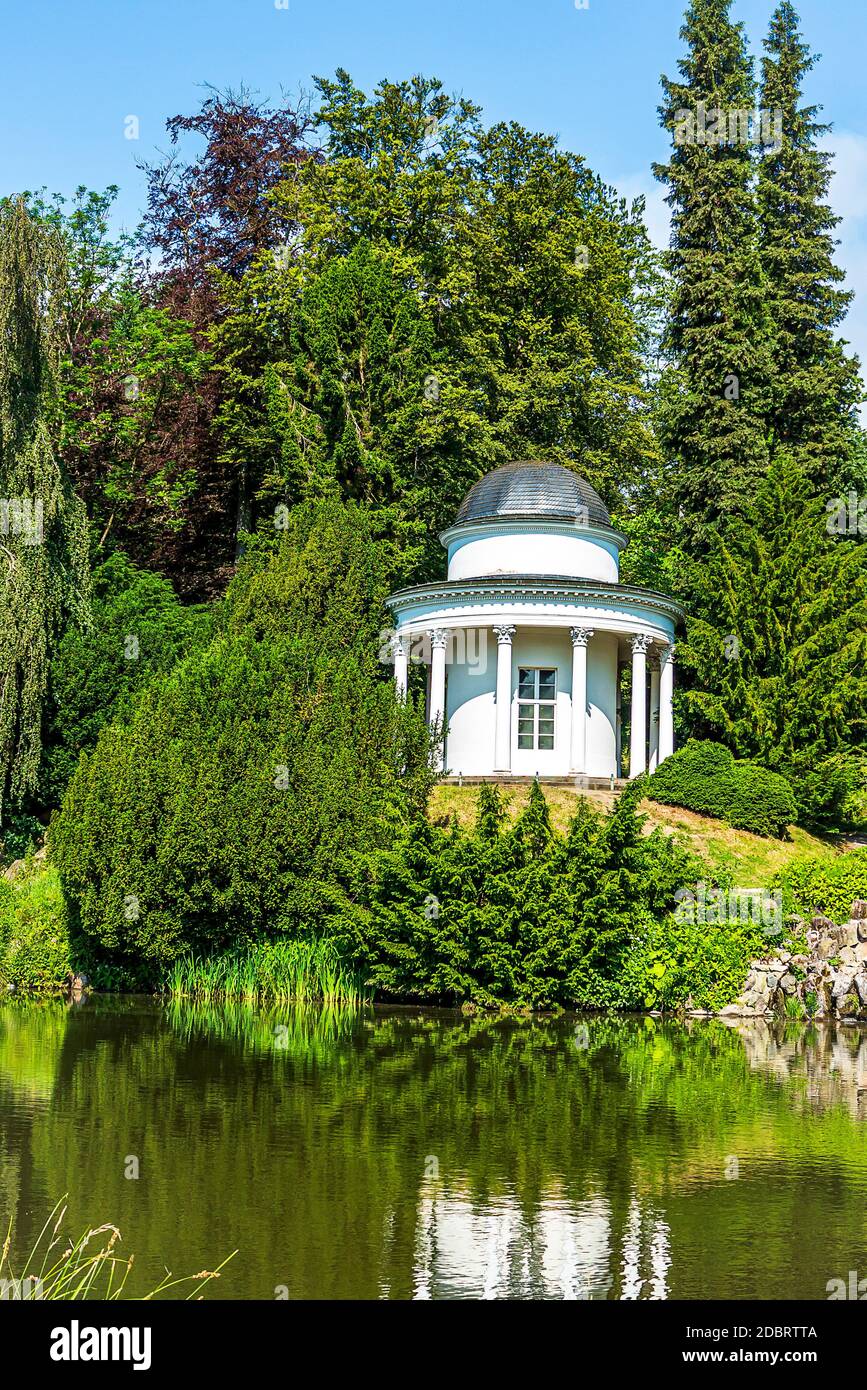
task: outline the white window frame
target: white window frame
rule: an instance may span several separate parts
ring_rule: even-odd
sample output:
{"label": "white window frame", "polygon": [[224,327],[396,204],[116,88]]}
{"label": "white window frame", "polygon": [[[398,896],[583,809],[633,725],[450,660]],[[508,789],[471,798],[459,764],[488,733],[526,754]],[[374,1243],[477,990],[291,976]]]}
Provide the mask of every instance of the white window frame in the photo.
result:
{"label": "white window frame", "polygon": [[[556,749],[557,719],[558,667],[524,667],[518,666],[517,724],[517,751],[522,752],[552,752]],[[540,712],[542,708],[551,708],[550,722],[552,726],[550,733],[543,736],[551,738],[551,748],[540,747]],[[521,720],[529,717],[523,710],[531,710],[533,723],[532,737],[533,741],[531,748],[522,746],[521,739],[527,735],[522,735]],[[552,698],[540,698],[541,672],[552,673],[554,680],[554,689]],[[533,673],[534,696],[531,700],[521,695],[521,686],[526,683],[521,680],[522,673]]]}

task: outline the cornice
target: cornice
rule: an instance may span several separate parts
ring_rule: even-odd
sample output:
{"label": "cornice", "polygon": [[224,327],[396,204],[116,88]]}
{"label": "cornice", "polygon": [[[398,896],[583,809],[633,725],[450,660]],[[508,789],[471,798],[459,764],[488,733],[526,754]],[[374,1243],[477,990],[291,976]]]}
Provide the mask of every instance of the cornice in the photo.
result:
{"label": "cornice", "polygon": [[618,551],[626,549],[629,543],[628,537],[613,527],[594,522],[586,522],[567,517],[544,517],[517,513],[500,515],[494,518],[481,518],[454,524],[438,535],[440,542],[446,550],[451,542],[460,538],[470,538],[474,535],[497,534],[566,533],[591,540],[606,540],[614,543]]}
{"label": "cornice", "polygon": [[685,611],[674,599],[649,589],[594,580],[582,580],[567,576],[527,576],[496,576],[432,583],[396,591],[386,601],[389,607],[406,607],[410,602],[447,603],[462,599],[511,600],[525,598],[592,600],[617,607],[640,604],[665,614],[679,622],[685,618]]}

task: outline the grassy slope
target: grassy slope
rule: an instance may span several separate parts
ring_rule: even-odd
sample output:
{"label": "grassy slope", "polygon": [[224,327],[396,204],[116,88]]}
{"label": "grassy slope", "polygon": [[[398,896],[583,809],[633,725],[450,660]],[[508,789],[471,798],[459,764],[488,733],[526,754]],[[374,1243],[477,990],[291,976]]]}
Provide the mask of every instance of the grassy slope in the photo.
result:
{"label": "grassy slope", "polygon": [[[714,870],[730,871],[741,887],[764,886],[777,871],[796,858],[835,855],[838,851],[833,842],[818,838],[794,827],[789,841],[770,840],[726,826],[722,822],[681,809],[644,801],[641,810],[646,813],[645,834],[659,826],[665,833],[677,834]],[[429,811],[435,820],[455,815],[462,825],[474,819],[478,786],[441,785],[434,788]],[[557,829],[565,829],[574,812],[578,793],[570,787],[542,786]],[[511,814],[516,815],[529,797],[529,786],[518,784],[502,787]],[[615,797],[609,791],[584,793],[598,810],[608,810]]]}

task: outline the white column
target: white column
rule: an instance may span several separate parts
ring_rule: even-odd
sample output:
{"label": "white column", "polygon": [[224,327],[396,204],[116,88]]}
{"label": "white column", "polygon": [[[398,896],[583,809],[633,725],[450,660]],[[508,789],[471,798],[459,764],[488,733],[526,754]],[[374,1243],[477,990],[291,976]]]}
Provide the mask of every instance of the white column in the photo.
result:
{"label": "white column", "polygon": [[586,718],[587,696],[587,649],[589,639],[594,635],[593,630],[573,626],[570,630],[573,649],[572,671],[571,740],[570,766],[573,773],[580,775],[586,773]]}
{"label": "white column", "polygon": [[402,701],[406,698],[408,679],[408,655],[409,639],[397,632],[393,640],[394,670],[395,687],[397,698]]}
{"label": "white column", "polygon": [[[429,632],[431,647],[431,672],[429,714],[429,726],[436,737],[443,740],[446,710],[445,697],[446,651],[448,631],[444,629],[434,629]],[[444,764],[444,745],[438,757],[438,766],[441,771]]]}
{"label": "white column", "polygon": [[650,705],[650,752],[648,768],[649,772],[653,773],[658,765],[659,745],[660,687],[660,666],[658,656],[654,654],[651,658]]}
{"label": "white column", "polygon": [[635,778],[646,771],[646,654],[651,641],[649,635],[637,634],[632,639],[632,681],[630,747],[630,778]]}
{"label": "white column", "polygon": [[616,670],[616,761],[615,765],[617,778],[622,778],[622,683],[623,667],[620,662],[618,652]]}
{"label": "white column", "polygon": [[494,767],[496,771],[507,772],[511,770],[511,705],[512,683],[512,639],[516,630],[514,626],[502,625],[493,629],[497,639],[497,669],[495,723],[495,754]]}
{"label": "white column", "polygon": [[660,648],[660,709],[659,732],[659,760],[660,764],[674,752],[673,709],[673,694],[675,649],[673,644]]}

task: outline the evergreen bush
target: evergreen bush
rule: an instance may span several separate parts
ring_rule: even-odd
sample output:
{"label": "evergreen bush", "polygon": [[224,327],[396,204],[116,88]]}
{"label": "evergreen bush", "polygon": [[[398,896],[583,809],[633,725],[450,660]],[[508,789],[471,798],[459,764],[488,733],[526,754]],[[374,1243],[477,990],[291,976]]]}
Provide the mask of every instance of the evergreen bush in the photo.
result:
{"label": "evergreen bush", "polygon": [[739,760],[724,746],[707,740],[692,740],[666,760],[650,778],[648,792],[649,798],[663,804],[680,806],[700,814],[720,819],[736,828],[747,830],[762,836],[784,838],[797,817],[797,807],[791,786],[781,774],[771,772],[751,761]]}

